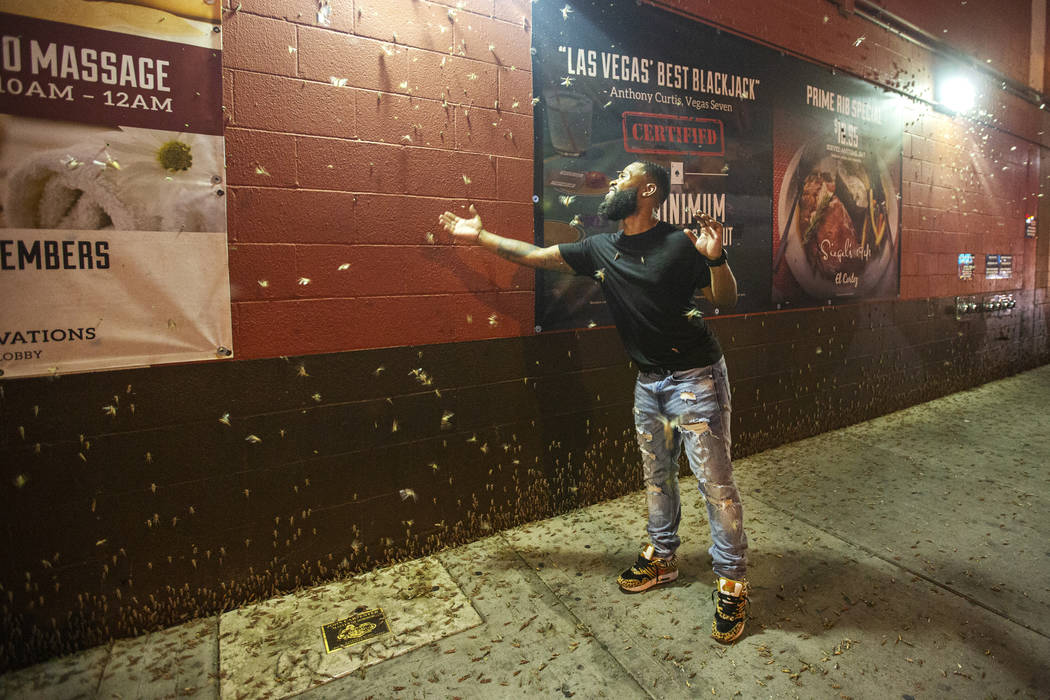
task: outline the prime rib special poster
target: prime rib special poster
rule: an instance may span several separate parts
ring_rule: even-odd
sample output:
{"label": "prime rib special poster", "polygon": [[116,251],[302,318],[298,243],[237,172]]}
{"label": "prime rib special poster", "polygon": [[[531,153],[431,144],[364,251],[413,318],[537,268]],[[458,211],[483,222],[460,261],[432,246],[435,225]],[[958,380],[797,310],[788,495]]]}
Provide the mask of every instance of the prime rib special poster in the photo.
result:
{"label": "prime rib special poster", "polygon": [[[596,211],[617,171],[634,160],[653,160],[670,168],[673,186],[660,218],[683,227],[691,224],[691,211],[701,208],[724,224],[726,248],[738,281],[740,297],[735,309],[715,309],[697,293],[697,306],[707,314],[755,312],[896,295],[898,288],[901,133],[900,99],[869,84],[796,59],[693,20],[644,4],[576,1],[533,5],[535,140],[536,244],[548,246],[618,229]],[[537,276],[537,330],[565,329],[612,323],[595,281],[542,272]]]}

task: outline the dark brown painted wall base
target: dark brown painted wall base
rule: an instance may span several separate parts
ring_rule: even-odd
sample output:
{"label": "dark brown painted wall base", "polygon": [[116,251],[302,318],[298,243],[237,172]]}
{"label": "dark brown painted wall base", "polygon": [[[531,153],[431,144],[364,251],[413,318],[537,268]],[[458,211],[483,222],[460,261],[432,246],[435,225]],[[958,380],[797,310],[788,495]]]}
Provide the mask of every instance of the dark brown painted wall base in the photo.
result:
{"label": "dark brown painted wall base", "polygon": [[[237,606],[264,597],[469,541],[513,525],[614,497],[641,487],[631,409],[634,374],[612,329],[528,337],[286,358],[175,366],[5,382],[0,387],[3,541],[0,565],[0,672],[67,652]],[[1016,292],[1021,303],[1011,314],[953,318],[950,299],[876,303],[712,321],[726,348],[734,395],[735,456],[739,457],[866,419],[1048,362],[1046,299],[1043,292]]]}

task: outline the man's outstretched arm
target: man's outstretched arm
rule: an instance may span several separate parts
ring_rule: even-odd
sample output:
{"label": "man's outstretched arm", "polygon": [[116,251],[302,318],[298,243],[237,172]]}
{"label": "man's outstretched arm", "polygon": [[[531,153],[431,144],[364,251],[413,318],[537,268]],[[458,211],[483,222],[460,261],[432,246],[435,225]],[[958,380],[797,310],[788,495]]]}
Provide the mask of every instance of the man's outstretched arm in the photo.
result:
{"label": "man's outstretched arm", "polygon": [[526,242],[500,236],[484,229],[479,215],[472,204],[469,211],[474,218],[466,219],[447,211],[439,217],[439,223],[456,238],[468,242],[474,242],[492,251],[501,257],[510,261],[524,266],[568,273],[574,273],[573,269],[564,260],[557,245],[542,248]]}

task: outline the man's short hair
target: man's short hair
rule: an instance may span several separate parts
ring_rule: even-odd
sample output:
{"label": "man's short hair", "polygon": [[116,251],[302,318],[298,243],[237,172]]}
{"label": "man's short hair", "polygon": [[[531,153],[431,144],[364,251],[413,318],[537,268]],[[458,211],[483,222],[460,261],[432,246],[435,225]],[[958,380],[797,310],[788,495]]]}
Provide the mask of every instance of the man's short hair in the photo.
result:
{"label": "man's short hair", "polygon": [[653,161],[639,161],[642,166],[642,172],[647,177],[657,186],[657,195],[658,199],[655,206],[659,207],[666,200],[670,189],[670,173],[668,169],[662,165]]}

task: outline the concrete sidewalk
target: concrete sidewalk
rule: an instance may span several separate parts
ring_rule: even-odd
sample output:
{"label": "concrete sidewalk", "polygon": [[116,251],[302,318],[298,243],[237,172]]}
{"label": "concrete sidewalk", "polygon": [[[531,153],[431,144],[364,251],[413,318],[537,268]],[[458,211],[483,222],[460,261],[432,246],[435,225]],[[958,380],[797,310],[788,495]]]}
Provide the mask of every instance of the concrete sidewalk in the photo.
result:
{"label": "concrete sidewalk", "polygon": [[[0,697],[88,698],[194,696],[203,697],[522,697],[963,698],[1050,697],[1050,419],[1050,365],[829,434],[810,438],[736,462],[751,547],[752,617],[745,637],[729,648],[708,638],[712,611],[707,526],[693,479],[683,479],[681,574],[675,583],[633,596],[620,593],[614,580],[645,541],[645,500],[640,492],[388,569],[131,640],[124,640],[0,677]],[[360,605],[385,609],[393,635],[326,655],[317,621],[343,619]]]}

